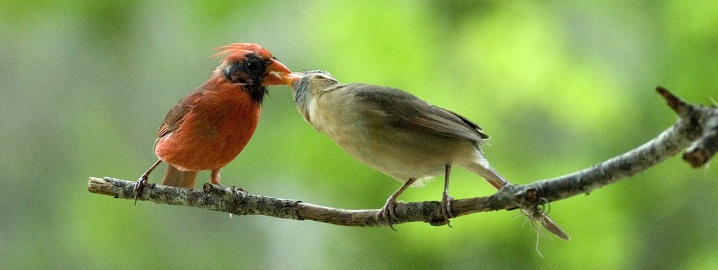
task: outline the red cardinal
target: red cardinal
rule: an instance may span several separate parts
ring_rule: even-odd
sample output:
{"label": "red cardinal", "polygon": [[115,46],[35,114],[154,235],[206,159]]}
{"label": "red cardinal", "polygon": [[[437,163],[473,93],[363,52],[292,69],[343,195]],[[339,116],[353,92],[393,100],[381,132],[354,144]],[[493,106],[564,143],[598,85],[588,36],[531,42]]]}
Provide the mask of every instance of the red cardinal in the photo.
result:
{"label": "red cardinal", "polygon": [[159,159],[150,169],[141,176],[135,188],[136,198],[140,196],[149,175],[162,161],[168,163],[168,168],[162,183],[164,185],[191,188],[195,187],[197,172],[203,170],[211,170],[210,182],[214,184],[220,184],[220,170],[237,156],[247,144],[257,127],[263,99],[267,91],[267,86],[286,84],[280,75],[292,72],[272,56],[269,51],[254,43],[236,43],[217,48],[220,52],[212,57],[225,56],[218,68],[214,71],[208,81],[184,97],[169,111],[159,128],[154,148],[155,152]]}

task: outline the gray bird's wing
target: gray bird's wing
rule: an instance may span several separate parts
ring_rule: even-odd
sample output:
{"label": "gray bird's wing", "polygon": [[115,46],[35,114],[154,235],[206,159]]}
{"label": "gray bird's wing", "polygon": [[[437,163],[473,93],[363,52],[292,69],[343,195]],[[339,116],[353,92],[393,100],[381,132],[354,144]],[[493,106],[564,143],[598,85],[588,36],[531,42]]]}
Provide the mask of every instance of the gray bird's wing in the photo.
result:
{"label": "gray bird's wing", "polygon": [[388,121],[391,125],[413,129],[439,135],[458,138],[462,138],[478,142],[489,137],[477,124],[460,115],[445,109],[431,105],[415,96],[402,90],[380,86],[361,84],[351,84],[346,86],[355,94],[357,102],[363,102],[368,103],[369,107],[381,114],[386,116]]}

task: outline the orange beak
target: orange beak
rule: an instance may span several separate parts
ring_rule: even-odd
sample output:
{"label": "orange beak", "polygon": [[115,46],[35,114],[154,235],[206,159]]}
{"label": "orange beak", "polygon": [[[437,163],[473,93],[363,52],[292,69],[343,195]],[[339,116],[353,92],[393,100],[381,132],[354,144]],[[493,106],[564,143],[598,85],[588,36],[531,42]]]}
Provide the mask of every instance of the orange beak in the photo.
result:
{"label": "orange beak", "polygon": [[295,83],[303,78],[303,75],[302,75],[298,73],[286,73],[281,76],[284,81],[286,85],[293,86]]}
{"label": "orange beak", "polygon": [[267,72],[264,77],[262,81],[262,86],[277,85],[283,85],[287,84],[283,76],[292,72],[284,65],[280,62],[274,59],[272,59],[270,64],[267,68]]}

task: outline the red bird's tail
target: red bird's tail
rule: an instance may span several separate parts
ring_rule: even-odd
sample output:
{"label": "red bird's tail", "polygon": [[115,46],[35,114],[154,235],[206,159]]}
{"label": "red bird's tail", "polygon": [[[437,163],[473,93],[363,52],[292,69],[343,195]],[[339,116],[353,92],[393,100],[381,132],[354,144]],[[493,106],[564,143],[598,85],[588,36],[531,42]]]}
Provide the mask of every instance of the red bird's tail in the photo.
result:
{"label": "red bird's tail", "polygon": [[168,167],[162,183],[164,185],[179,187],[188,188],[195,188],[196,180],[198,171],[182,171],[176,168],[175,166],[168,164]]}

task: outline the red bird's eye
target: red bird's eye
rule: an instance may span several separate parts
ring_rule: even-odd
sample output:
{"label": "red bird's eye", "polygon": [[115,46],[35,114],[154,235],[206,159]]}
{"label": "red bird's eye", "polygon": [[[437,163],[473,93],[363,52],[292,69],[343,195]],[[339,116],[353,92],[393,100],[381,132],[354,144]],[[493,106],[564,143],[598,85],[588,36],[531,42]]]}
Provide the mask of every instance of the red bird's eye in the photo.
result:
{"label": "red bird's eye", "polygon": [[223,74],[227,80],[234,83],[249,84],[259,84],[262,80],[269,64],[258,56],[249,54],[246,59],[241,59],[235,62],[229,62],[223,71]]}
{"label": "red bird's eye", "polygon": [[263,68],[262,62],[255,58],[249,58],[245,63],[244,68],[246,73],[254,75],[257,74],[261,73]]}

